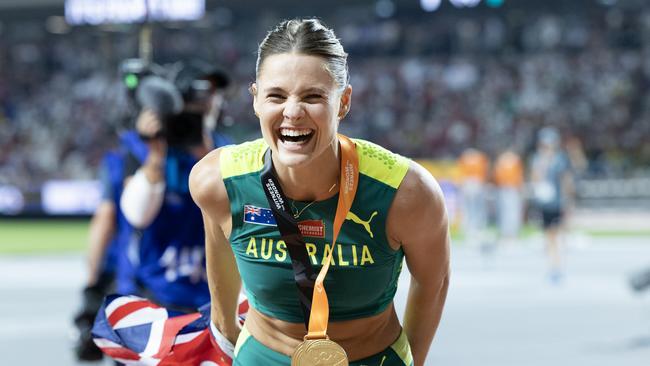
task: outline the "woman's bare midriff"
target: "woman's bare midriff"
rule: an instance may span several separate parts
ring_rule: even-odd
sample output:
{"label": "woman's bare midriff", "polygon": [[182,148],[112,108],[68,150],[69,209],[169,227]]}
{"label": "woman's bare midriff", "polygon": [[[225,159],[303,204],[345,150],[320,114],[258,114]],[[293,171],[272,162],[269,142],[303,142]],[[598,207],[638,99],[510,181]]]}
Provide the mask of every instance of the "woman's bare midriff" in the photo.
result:
{"label": "woman's bare midriff", "polygon": [[[328,334],[331,340],[335,341],[344,348],[350,361],[358,360],[379,353],[395,342],[401,331],[401,327],[392,303],[386,310],[379,314],[369,317],[346,321],[330,322],[328,326]],[[296,347],[301,343],[306,333],[304,323],[292,323],[269,317],[251,308],[248,313],[245,326],[254,338],[266,346],[278,352],[290,356]]]}

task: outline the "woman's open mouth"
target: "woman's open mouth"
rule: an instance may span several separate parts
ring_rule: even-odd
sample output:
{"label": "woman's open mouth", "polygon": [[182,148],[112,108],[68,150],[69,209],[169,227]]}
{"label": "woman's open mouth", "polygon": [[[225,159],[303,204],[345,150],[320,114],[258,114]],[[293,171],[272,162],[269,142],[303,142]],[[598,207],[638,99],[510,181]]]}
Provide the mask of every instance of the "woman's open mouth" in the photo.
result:
{"label": "woman's open mouth", "polygon": [[280,128],[278,134],[281,141],[286,144],[293,145],[300,145],[305,144],[310,141],[314,134],[314,130],[303,128]]}

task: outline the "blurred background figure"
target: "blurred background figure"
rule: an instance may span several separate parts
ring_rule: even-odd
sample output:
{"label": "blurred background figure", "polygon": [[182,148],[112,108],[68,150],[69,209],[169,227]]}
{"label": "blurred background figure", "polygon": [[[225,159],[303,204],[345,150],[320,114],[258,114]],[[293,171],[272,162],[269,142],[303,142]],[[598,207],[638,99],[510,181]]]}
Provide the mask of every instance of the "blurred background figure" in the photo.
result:
{"label": "blurred background figure", "polygon": [[[128,294],[155,295],[138,276],[149,277],[141,274],[139,253],[143,232],[139,230],[134,233],[132,225],[124,216],[119,202],[128,176],[143,165],[151,165],[153,161],[163,161],[167,169],[165,182],[171,192],[187,193],[186,179],[195,157],[187,157],[188,149],[199,158],[212,148],[232,143],[228,136],[218,131],[218,124],[225,101],[225,92],[230,82],[228,76],[224,71],[198,61],[187,63],[176,63],[165,68],[154,64],[160,76],[154,76],[154,71],[140,62],[136,70],[130,70],[130,75],[138,79],[126,88],[135,108],[140,108],[140,113],[136,115],[137,120],[126,124],[136,124],[136,130],[124,130],[119,133],[119,147],[108,152],[103,160],[99,175],[102,186],[102,200],[94,214],[89,227],[88,270],[89,274],[88,285],[84,288],[82,296],[82,308],[74,318],[79,335],[74,351],[78,359],[84,361],[94,361],[102,359],[102,353],[93,342],[90,330],[104,296],[117,291]],[[142,218],[135,217],[135,221],[142,229]],[[136,60],[132,59],[122,65],[134,65]],[[195,225],[195,231],[202,232],[202,226]],[[163,74],[173,80],[173,84],[164,79]],[[153,207],[146,215],[155,215]],[[175,258],[158,259],[174,262]],[[134,220],[132,211],[128,216]],[[199,300],[202,287],[199,285]]]}
{"label": "blurred background figure", "polygon": [[478,247],[482,250],[487,250],[489,245],[487,234],[488,214],[487,198],[488,190],[487,182],[489,171],[489,160],[486,154],[474,148],[471,148],[464,151],[459,158],[458,163],[461,180],[460,184],[461,206],[461,230],[467,243],[470,245]]}
{"label": "blurred background figure", "polygon": [[[136,129],[150,149],[145,162],[128,170],[120,205],[128,222],[137,229],[131,239],[125,256],[124,275],[119,277],[118,292],[122,294],[137,294],[173,310],[191,312],[209,301],[205,270],[204,229],[200,211],[191,198],[187,182],[193,164],[213,148],[211,132],[204,127],[204,116],[210,109],[210,95],[214,92],[209,83],[199,91],[196,85],[183,88],[183,95],[173,83],[159,77],[152,76],[144,79],[135,96],[142,108],[136,123]],[[200,75],[193,75],[190,81],[194,81]]]}
{"label": "blurred background figure", "polygon": [[[92,340],[91,330],[96,314],[100,307],[105,296],[116,291],[116,279],[121,261],[132,233],[132,228],[123,215],[119,203],[124,185],[126,165],[128,161],[144,162],[148,149],[135,130],[125,128],[119,122],[116,127],[118,136],[118,146],[105,153],[98,174],[102,189],[101,201],[97,207],[90,222],[88,232],[87,263],[87,281],[82,293],[82,302],[81,307],[74,317],[74,322],[77,329],[77,338],[74,349],[76,357],[81,361],[97,361],[103,358],[102,353]],[[137,80],[151,73],[142,63],[128,60],[121,67],[123,73],[128,73]],[[138,83],[127,89],[132,99]],[[130,70],[125,70],[127,65],[131,65]],[[127,126],[134,122],[126,121]]]}
{"label": "blurred background figure", "polygon": [[650,288],[650,267],[638,272],[630,277],[630,285],[635,291],[640,292],[644,291]]}
{"label": "blurred background figure", "polygon": [[122,294],[138,294],[170,309],[191,312],[209,301],[205,270],[204,229],[200,211],[191,198],[188,186],[188,177],[194,163],[214,148],[231,143],[231,139],[217,130],[225,103],[225,92],[230,82],[228,75],[224,71],[198,61],[175,63],[169,66],[169,81],[161,77],[151,76],[144,78],[136,93],[136,99],[141,110],[136,122],[136,129],[141,138],[148,146],[148,155],[142,164],[132,159],[126,170],[125,186],[119,203],[128,222],[137,229],[131,239],[124,256],[123,274],[118,282],[118,292]]}
{"label": "blurred background figure", "polygon": [[545,246],[549,263],[549,280],[554,283],[560,282],[564,275],[562,255],[562,237],[566,216],[566,211],[574,195],[574,183],[570,164],[566,155],[561,148],[561,137],[557,129],[550,127],[544,127],[538,132],[537,141],[537,148],[531,158],[530,167],[530,181],[532,192],[532,199],[535,207],[541,215],[545,241]]}
{"label": "blurred background figure", "polygon": [[524,174],[524,169],[520,156],[512,149],[506,149],[497,158],[494,165],[493,176],[496,187],[496,211],[498,235],[500,242],[505,243],[510,243],[519,236],[522,225],[524,214],[523,196]]}
{"label": "blurred background figure", "polygon": [[226,106],[228,89],[231,84],[230,78],[224,70],[200,59],[183,62],[178,62],[170,66],[170,77],[181,93],[185,104],[184,111],[201,114],[203,119],[203,127],[207,144],[215,148],[234,143],[232,138],[221,131],[223,127],[224,110]]}

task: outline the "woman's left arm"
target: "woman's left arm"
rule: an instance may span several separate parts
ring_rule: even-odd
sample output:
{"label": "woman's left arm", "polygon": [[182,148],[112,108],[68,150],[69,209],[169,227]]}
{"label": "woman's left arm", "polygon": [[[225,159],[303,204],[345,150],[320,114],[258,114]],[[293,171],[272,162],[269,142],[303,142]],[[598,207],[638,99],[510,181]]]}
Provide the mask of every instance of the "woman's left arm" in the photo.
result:
{"label": "woman's left arm", "polygon": [[423,365],[440,320],[447,293],[449,282],[449,238],[448,221],[441,189],[430,173],[416,163],[412,162],[408,172],[397,192],[389,212],[387,226],[387,233],[393,245],[401,245],[404,251],[408,268],[412,275],[404,319],[404,330],[409,340],[414,360],[414,366]]}

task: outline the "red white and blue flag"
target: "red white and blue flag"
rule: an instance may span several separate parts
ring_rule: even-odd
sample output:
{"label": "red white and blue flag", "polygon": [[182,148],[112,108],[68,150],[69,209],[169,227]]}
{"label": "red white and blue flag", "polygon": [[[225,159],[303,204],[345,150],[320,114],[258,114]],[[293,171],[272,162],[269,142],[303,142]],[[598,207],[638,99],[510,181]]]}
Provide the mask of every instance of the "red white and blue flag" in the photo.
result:
{"label": "red white and blue flag", "polygon": [[[108,356],[126,365],[145,366],[198,366],[202,365],[219,366],[232,366],[232,350],[225,350],[211,334],[210,325],[210,304],[203,305],[196,313],[187,314],[175,313],[142,298],[133,296],[109,295],[97,315],[92,331],[94,342]],[[248,303],[245,299],[239,306],[239,316],[242,323],[248,310]]]}
{"label": "red white and blue flag", "polygon": [[244,217],[244,222],[247,223],[268,226],[277,226],[276,221],[271,209],[267,208],[263,208],[250,205],[244,205],[243,209]]}

